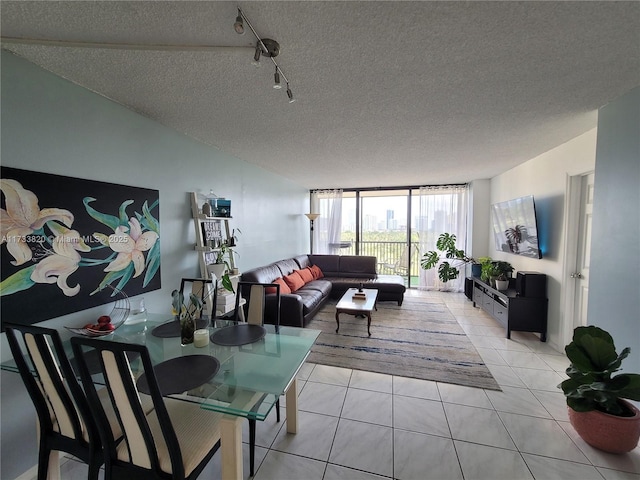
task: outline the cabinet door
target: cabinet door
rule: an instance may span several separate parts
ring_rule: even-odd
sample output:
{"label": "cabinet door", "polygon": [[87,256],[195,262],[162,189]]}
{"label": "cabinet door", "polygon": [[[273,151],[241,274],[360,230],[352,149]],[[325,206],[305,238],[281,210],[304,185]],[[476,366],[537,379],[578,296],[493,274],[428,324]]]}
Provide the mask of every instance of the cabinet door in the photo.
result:
{"label": "cabinet door", "polygon": [[507,326],[509,316],[508,315],[508,307],[498,300],[494,300],[493,315],[502,325]]}
{"label": "cabinet door", "polygon": [[512,330],[546,333],[547,325],[547,299],[541,298],[517,297],[509,300],[509,323]]}
{"label": "cabinet door", "polygon": [[494,307],[494,302],[493,297],[485,293],[482,297],[482,308],[490,314],[493,315]]}

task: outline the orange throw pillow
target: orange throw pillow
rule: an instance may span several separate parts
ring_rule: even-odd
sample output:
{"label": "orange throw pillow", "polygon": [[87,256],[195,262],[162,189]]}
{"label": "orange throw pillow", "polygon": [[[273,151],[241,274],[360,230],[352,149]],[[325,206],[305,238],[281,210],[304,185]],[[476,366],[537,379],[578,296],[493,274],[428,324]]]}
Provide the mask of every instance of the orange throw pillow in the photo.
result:
{"label": "orange throw pillow", "polygon": [[301,277],[305,283],[305,284],[310,282],[314,279],[310,269],[309,268],[305,268],[296,271]]}
{"label": "orange throw pillow", "polygon": [[295,271],[288,275],[283,277],[284,282],[286,283],[292,292],[294,292],[303,286],[304,286],[304,281],[300,275]]}
{"label": "orange throw pillow", "polygon": [[[291,289],[289,287],[281,277],[280,277],[270,282],[272,283],[276,283],[280,285],[280,293],[282,294],[286,294],[291,293]],[[266,287],[265,292],[265,293],[270,294],[275,294],[276,292],[276,288],[274,287]]]}
{"label": "orange throw pillow", "polygon": [[319,279],[324,277],[323,273],[320,268],[316,265],[314,265],[310,267],[310,268],[314,277],[314,279]]}

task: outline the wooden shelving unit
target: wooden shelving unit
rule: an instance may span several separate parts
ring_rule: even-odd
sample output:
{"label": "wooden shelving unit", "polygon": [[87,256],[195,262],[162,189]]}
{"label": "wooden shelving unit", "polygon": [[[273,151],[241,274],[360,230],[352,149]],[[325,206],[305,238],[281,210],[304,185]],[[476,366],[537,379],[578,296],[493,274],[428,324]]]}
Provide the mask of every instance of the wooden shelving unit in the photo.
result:
{"label": "wooden shelving unit", "polygon": [[[230,226],[231,217],[215,217],[207,216],[202,213],[202,206],[207,198],[195,192],[191,192],[191,206],[194,223],[196,241],[195,249],[198,254],[198,261],[202,278],[210,278],[210,265],[214,263],[216,257],[221,249],[221,245],[228,242],[232,237],[232,230]],[[235,302],[230,302],[219,295],[217,305],[217,315],[223,315],[235,309]],[[227,247],[224,260],[228,264],[230,269],[236,269],[233,251],[233,247]],[[234,274],[228,273],[235,290],[240,277],[240,273]],[[231,291],[224,295],[234,295]]]}

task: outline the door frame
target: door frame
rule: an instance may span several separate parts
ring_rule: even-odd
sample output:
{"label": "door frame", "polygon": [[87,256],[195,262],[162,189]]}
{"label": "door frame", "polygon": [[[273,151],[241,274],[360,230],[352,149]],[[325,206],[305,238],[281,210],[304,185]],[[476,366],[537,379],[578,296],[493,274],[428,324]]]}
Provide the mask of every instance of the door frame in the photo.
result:
{"label": "door frame", "polygon": [[561,329],[563,342],[562,345],[566,345],[572,341],[573,333],[573,324],[575,312],[575,282],[569,281],[571,273],[575,272],[577,268],[577,260],[576,249],[580,232],[580,216],[582,181],[585,176],[594,173],[594,169],[574,175],[567,175],[566,197],[565,204],[565,226],[564,259],[562,271],[562,303],[564,307],[564,312]]}

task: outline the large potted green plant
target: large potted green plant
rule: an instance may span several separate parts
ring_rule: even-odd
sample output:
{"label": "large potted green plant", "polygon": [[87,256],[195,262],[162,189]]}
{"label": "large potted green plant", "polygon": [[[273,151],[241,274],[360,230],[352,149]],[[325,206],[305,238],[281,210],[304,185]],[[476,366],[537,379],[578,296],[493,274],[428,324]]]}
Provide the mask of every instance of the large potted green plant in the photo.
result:
{"label": "large potted green plant", "polygon": [[557,386],[564,391],[567,403],[570,422],[577,432],[586,442],[594,447],[610,453],[625,453],[635,448],[640,438],[640,411],[631,403],[624,399],[640,401],[640,374],[621,373],[614,376],[613,373],[619,371],[623,359],[629,355],[630,347],[625,348],[617,355],[613,339],[610,334],[598,327],[588,326],[575,328],[572,342],[565,347],[565,351],[571,363],[566,372],[569,378]]}
{"label": "large potted green plant", "polygon": [[[459,267],[467,263],[476,262],[473,258],[469,256],[462,250],[456,248],[456,235],[448,233],[442,233],[438,238],[436,245],[437,251],[429,251],[424,254],[421,263],[422,268],[426,270],[433,268],[439,263],[438,270],[438,275],[441,281],[445,283],[450,280],[458,279],[459,273]],[[446,260],[441,262],[443,253]]]}

